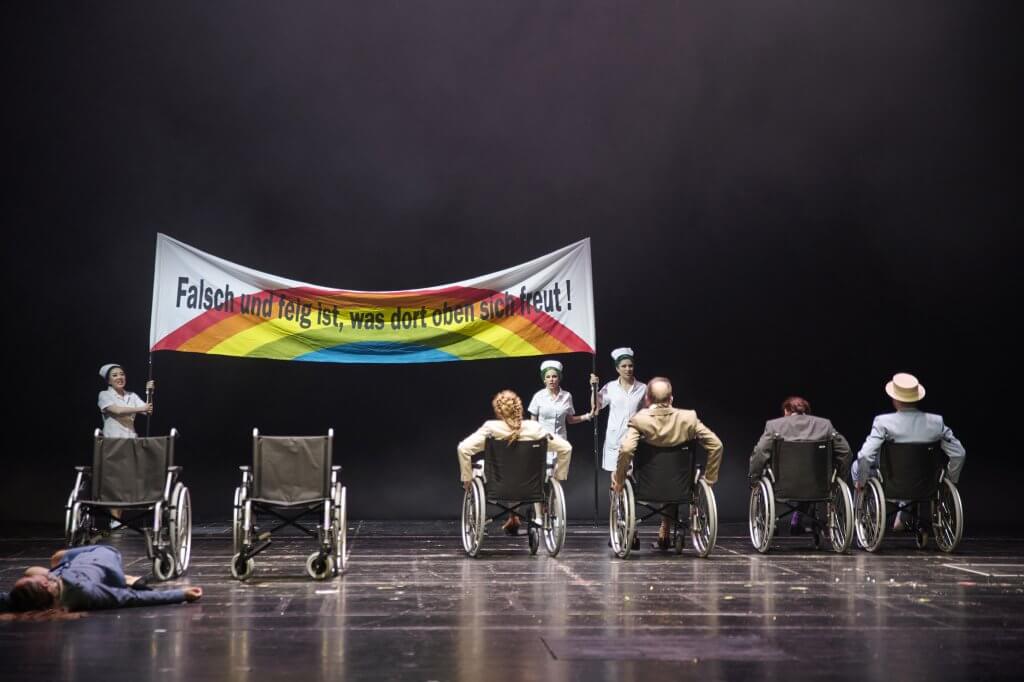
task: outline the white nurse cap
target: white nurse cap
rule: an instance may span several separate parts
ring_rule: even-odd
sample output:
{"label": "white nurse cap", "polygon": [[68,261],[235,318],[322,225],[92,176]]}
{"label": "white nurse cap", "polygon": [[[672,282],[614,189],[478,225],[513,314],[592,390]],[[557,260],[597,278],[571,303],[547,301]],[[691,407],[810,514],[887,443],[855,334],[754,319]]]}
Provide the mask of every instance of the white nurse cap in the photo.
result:
{"label": "white nurse cap", "polygon": [[561,374],[563,371],[563,366],[561,362],[554,360],[546,360],[540,365],[541,372],[545,372],[549,369],[554,369]]}
{"label": "white nurse cap", "polygon": [[632,348],[626,347],[621,347],[616,349],[611,352],[611,356],[614,361],[617,365],[620,359],[627,356],[631,358],[635,356]]}
{"label": "white nurse cap", "polygon": [[99,375],[105,380],[108,380],[108,375],[111,370],[115,368],[121,367],[121,365],[114,363],[110,363],[102,366],[99,371]]}

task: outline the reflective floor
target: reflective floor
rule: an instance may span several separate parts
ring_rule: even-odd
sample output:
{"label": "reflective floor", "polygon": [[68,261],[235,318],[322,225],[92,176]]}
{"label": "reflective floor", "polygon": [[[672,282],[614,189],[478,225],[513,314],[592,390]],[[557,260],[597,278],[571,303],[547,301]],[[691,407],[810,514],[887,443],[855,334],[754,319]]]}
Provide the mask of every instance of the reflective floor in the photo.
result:
{"label": "reflective floor", "polygon": [[[244,585],[229,578],[230,533],[226,524],[196,528],[189,583],[203,585],[206,594],[199,603],[93,613],[81,620],[43,623],[0,622],[0,679],[65,680],[217,680],[324,679],[495,680],[866,679],[967,679],[1020,678],[1024,638],[1024,538],[967,538],[955,556],[916,550],[910,537],[887,539],[880,554],[815,552],[808,539],[783,537],[766,557],[753,552],[743,526],[724,526],[710,559],[665,554],[646,548],[625,561],[610,558],[603,528],[572,526],[562,555],[529,557],[525,539],[490,533],[477,560],[463,556],[456,523],[362,522],[351,525],[352,560],[346,576],[318,584],[305,577],[303,561],[313,546],[297,537],[280,538],[257,560],[256,575]],[[26,565],[45,563],[58,539],[0,539],[0,584],[7,588]],[[124,551],[130,574],[148,572],[140,539],[116,534],[110,540]]]}

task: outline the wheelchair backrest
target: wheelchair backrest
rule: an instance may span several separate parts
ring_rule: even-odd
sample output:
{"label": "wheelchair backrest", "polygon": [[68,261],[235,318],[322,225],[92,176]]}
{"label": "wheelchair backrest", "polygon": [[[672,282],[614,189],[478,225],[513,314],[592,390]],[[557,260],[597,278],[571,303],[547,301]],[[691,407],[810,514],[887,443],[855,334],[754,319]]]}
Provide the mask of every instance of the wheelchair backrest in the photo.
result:
{"label": "wheelchair backrest", "polygon": [[635,484],[635,495],[638,500],[669,503],[689,502],[696,468],[696,450],[694,442],[687,442],[671,447],[658,447],[640,440],[633,461],[633,477]]}
{"label": "wheelchair backrest", "polygon": [[485,444],[484,456],[485,488],[489,499],[516,501],[542,501],[544,497],[544,483],[546,470],[547,440],[520,440],[510,443],[502,439],[488,438]]}
{"label": "wheelchair backrest", "polygon": [[938,487],[941,473],[948,463],[948,458],[941,448],[940,442],[922,443],[906,443],[884,442],[879,457],[879,468],[886,498],[901,500],[924,500],[934,495]]}
{"label": "wheelchair backrest", "polygon": [[786,441],[778,437],[774,439],[772,456],[770,462],[774,478],[775,497],[784,500],[807,501],[823,500],[829,498],[831,480],[834,467],[831,440],[814,442],[804,441]]}
{"label": "wheelchair backrest", "polygon": [[108,438],[98,434],[94,438],[94,451],[92,475],[92,499],[100,502],[145,503],[158,501],[163,498],[168,466],[174,466],[174,445],[176,432],[172,430],[172,435],[159,437],[131,438]]}
{"label": "wheelchair backrest", "polygon": [[263,436],[254,431],[253,446],[253,498],[289,503],[318,500],[330,497],[332,454],[332,435],[322,436]]}

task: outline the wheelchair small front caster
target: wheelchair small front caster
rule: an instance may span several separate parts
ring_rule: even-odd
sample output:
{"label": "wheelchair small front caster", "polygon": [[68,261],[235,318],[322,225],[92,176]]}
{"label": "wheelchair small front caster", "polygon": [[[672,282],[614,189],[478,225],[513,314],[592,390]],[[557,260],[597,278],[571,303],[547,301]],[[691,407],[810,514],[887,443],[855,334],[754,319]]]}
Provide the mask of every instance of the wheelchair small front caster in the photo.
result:
{"label": "wheelchair small front caster", "polygon": [[160,550],[155,555],[153,561],[153,572],[156,578],[160,581],[167,581],[174,577],[175,571],[175,563],[173,558],[170,553],[164,550]]}
{"label": "wheelchair small front caster", "polygon": [[324,580],[333,574],[332,562],[330,556],[319,551],[313,553],[307,558],[306,565],[306,569],[311,578],[318,580]]}
{"label": "wheelchair small front caster", "polygon": [[233,578],[244,581],[253,575],[255,566],[254,559],[250,558],[243,561],[241,553],[237,553],[232,557],[231,564],[231,573]]}

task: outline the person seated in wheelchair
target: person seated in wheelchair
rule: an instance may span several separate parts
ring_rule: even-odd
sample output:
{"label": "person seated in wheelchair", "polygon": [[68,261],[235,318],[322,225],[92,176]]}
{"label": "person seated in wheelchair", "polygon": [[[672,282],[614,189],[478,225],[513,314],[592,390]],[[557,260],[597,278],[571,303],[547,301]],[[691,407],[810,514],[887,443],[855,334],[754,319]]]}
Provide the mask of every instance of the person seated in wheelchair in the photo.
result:
{"label": "person seated in wheelchair", "polygon": [[[723,453],[723,444],[714,432],[701,422],[695,411],[673,408],[673,387],[667,378],[655,377],[647,383],[646,407],[629,419],[627,430],[621,441],[616,469],[612,476],[612,489],[616,494],[621,492],[634,455],[641,439],[654,447],[672,447],[690,441],[697,441],[707,451],[707,465],[703,475],[709,485],[714,485],[717,481]],[[657,541],[652,544],[652,548],[667,550],[671,545],[672,518],[679,512],[669,509],[662,517]]]}
{"label": "person seated in wheelchair", "polygon": [[[460,442],[457,448],[461,479],[464,489],[468,491],[474,475],[473,456],[483,452],[488,438],[503,440],[512,443],[518,440],[548,440],[548,450],[555,453],[553,476],[556,480],[563,481],[567,479],[571,460],[572,446],[567,440],[548,432],[540,422],[523,419],[523,406],[520,397],[511,390],[503,390],[495,395],[492,401],[492,408],[496,418],[486,421],[475,431]],[[517,533],[520,523],[518,515],[512,514],[505,529],[512,534]]]}
{"label": "person seated in wheelchair", "polygon": [[[749,476],[752,486],[759,479],[772,455],[774,439],[779,438],[785,441],[812,442],[831,441],[833,457],[839,472],[847,471],[851,458],[851,449],[846,438],[839,433],[828,419],[812,415],[809,401],[799,396],[790,396],[783,401],[782,406],[783,417],[767,420],[764,432],[755,446],[750,457]],[[791,515],[790,534],[797,535],[805,533],[806,529],[800,519],[800,515],[809,513],[810,503],[799,503],[797,511]]]}
{"label": "person seated in wheelchair", "polygon": [[[895,412],[875,416],[870,432],[851,467],[851,475],[857,490],[861,491],[878,466],[878,456],[884,442],[905,443],[926,443],[938,441],[942,450],[949,459],[947,471],[952,483],[957,483],[963,467],[966,453],[964,447],[945,423],[942,416],[921,411],[918,404],[925,396],[925,389],[915,376],[907,373],[898,373],[885,385],[885,392],[891,398]],[[898,531],[908,530],[909,515],[902,511],[895,515],[893,530]]]}
{"label": "person seated in wheelchair", "polygon": [[0,600],[0,610],[19,612],[48,612],[82,611],[189,602],[194,602],[202,596],[202,587],[193,586],[182,589],[152,590],[138,577],[126,575],[120,553],[116,548],[105,545],[93,545],[57,551],[51,556],[49,568],[38,566],[28,567],[7,596]]}

